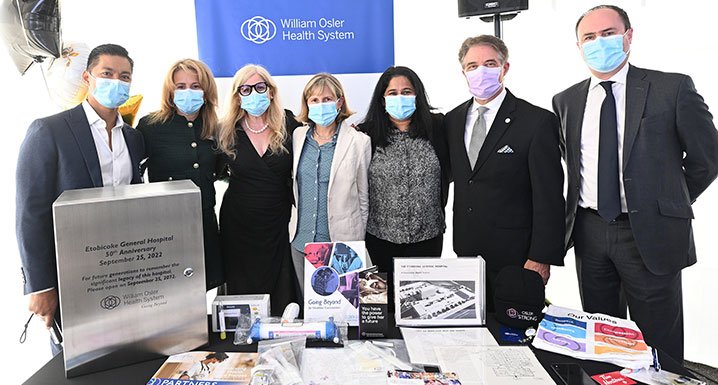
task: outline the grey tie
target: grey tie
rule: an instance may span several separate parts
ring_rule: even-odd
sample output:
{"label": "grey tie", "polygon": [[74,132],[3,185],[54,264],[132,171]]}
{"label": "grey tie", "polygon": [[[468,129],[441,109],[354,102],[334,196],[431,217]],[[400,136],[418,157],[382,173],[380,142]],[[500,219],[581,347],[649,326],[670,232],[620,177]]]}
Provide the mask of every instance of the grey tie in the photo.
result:
{"label": "grey tie", "polygon": [[474,124],[471,137],[469,146],[468,155],[470,161],[471,169],[473,170],[477,161],[480,150],[486,138],[486,122],[484,117],[484,113],[489,109],[486,107],[478,107],[478,118]]}

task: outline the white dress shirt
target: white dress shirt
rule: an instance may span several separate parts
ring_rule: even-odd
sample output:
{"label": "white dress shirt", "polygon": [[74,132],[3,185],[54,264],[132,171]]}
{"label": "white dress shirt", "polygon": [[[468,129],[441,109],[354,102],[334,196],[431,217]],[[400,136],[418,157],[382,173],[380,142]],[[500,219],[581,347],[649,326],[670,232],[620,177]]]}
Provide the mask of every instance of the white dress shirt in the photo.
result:
{"label": "white dress shirt", "polygon": [[[106,129],[106,124],[89,104],[86,99],[82,105],[90,127],[101,168],[103,184],[104,187],[108,186],[127,185],[131,183],[132,177],[132,169],[131,160],[122,131],[123,121],[118,111],[116,123],[112,130],[112,136],[113,150],[109,149],[109,138]],[[38,294],[55,289],[55,287],[49,288],[28,294]]]}
{"label": "white dress shirt", "polygon": [[108,186],[129,185],[132,180],[132,164],[129,152],[122,132],[123,120],[118,112],[115,126],[111,129],[112,141],[112,149],[110,149],[109,142],[109,136],[107,131],[105,122],[85,100],[82,104],[84,110],[88,121],[95,145],[101,169],[102,175],[103,186]]}
{"label": "white dress shirt", "polygon": [[478,118],[478,111],[479,107],[486,107],[487,109],[483,114],[486,123],[487,136],[499,109],[507,93],[505,86],[497,97],[484,105],[479,104],[474,97],[472,106],[469,109],[467,113],[464,138],[465,146],[468,155],[473,128]]}
{"label": "white dress shirt", "polygon": [[[598,209],[598,167],[599,145],[600,116],[601,106],[607,93],[600,84],[603,80],[592,76],[590,81],[583,121],[581,135],[581,153],[580,164],[581,184],[578,204],[585,208]],[[608,80],[613,82],[612,89],[616,104],[616,110],[618,138],[619,185],[620,189],[621,211],[627,213],[627,207],[623,182],[623,175],[622,164],[625,121],[626,91],[626,80],[629,67],[627,62],[623,68]]]}

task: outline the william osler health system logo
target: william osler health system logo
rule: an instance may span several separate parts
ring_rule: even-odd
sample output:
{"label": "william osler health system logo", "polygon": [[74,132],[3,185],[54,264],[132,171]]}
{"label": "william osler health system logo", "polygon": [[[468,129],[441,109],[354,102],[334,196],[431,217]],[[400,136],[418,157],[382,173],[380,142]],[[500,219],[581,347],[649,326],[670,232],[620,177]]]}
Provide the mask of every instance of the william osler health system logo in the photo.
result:
{"label": "william osler health system logo", "polygon": [[[322,18],[316,19],[284,18],[280,19],[281,33],[281,39],[288,41],[300,41],[317,40],[325,42],[333,40],[355,40],[355,31],[339,30],[345,26],[347,20],[334,18]],[[259,45],[267,42],[273,39],[277,36],[277,26],[274,21],[262,16],[254,16],[244,21],[240,28],[241,34],[244,39]]]}
{"label": "william osler health system logo", "polygon": [[241,26],[241,35],[247,40],[256,44],[262,44],[274,38],[276,34],[276,25],[272,20],[259,16],[255,16],[244,21]]}

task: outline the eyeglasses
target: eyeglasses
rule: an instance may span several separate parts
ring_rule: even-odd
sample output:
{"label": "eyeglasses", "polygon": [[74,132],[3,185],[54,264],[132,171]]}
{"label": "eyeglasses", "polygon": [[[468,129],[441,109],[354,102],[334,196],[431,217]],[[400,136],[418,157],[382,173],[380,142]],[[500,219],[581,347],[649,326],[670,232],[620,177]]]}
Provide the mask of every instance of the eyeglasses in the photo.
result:
{"label": "eyeglasses", "polygon": [[268,88],[268,85],[264,82],[260,82],[253,85],[249,85],[245,84],[238,87],[238,93],[243,96],[249,96],[251,93],[253,88],[257,93],[258,93],[262,94],[266,92]]}

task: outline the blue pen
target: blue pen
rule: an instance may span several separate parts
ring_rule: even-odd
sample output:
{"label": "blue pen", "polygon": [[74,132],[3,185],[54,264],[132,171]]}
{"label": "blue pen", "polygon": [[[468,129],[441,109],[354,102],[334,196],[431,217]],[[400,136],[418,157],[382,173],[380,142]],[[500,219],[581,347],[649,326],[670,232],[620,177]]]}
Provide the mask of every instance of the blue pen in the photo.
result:
{"label": "blue pen", "polygon": [[658,360],[658,353],[656,348],[652,348],[653,364],[654,370],[657,372],[661,370],[660,362]]}

